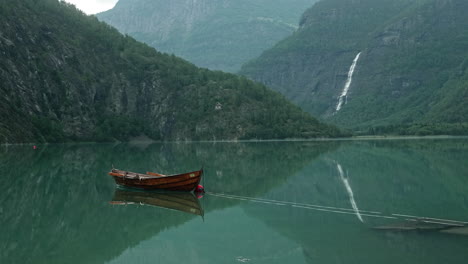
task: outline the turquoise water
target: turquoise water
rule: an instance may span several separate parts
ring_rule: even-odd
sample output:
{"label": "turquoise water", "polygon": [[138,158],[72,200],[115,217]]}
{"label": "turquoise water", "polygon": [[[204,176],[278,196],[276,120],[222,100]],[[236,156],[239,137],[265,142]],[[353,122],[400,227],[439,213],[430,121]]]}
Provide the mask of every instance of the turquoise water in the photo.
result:
{"label": "turquoise water", "polygon": [[[236,143],[116,144],[44,145],[33,151],[32,146],[0,146],[0,165],[3,187],[0,196],[0,263],[465,263],[468,256],[468,215],[468,139],[448,139]],[[146,201],[123,204],[113,203],[116,187],[108,172],[113,165],[117,168],[141,172],[154,171],[168,174],[205,168],[204,185],[208,193],[198,201],[204,212],[204,217],[152,205]]]}

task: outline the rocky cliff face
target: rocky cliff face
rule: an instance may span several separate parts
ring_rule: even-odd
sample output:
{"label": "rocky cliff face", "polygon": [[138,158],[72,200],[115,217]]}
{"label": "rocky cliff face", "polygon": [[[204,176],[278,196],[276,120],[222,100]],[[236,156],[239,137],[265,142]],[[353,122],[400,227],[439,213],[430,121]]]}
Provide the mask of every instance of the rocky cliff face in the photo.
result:
{"label": "rocky cliff face", "polygon": [[[367,1],[325,0],[318,3],[303,15],[300,30],[264,53],[261,57],[243,67],[242,73],[251,78],[262,82],[279,91],[309,112],[341,125],[358,129],[376,126],[410,126],[417,123],[466,123],[467,109],[462,102],[467,100],[466,63],[468,56],[465,46],[468,40],[467,21],[463,16],[468,10],[468,2],[459,0],[389,1],[391,0]],[[361,52],[354,74],[352,83],[344,105],[340,111],[336,111],[338,99],[343,90],[353,59]]]}
{"label": "rocky cliff face", "polygon": [[0,69],[1,89],[0,142],[13,142],[83,140],[127,140],[131,137],[144,134],[154,139],[171,140],[264,138],[279,137],[324,136],[335,134],[336,129],[322,124],[265,87],[234,75],[200,69],[176,57],[162,54],[149,47],[119,33],[114,29],[92,17],[85,16],[72,7],[54,0],[25,1],[2,4],[0,11]]}
{"label": "rocky cliff face", "polygon": [[120,0],[113,9],[97,15],[99,19],[113,25],[120,31],[148,44],[163,52],[173,53],[190,61],[199,66],[211,69],[235,72],[239,70],[242,64],[260,55],[262,51],[273,46],[276,42],[289,35],[296,29],[301,13],[312,5],[317,0],[235,0],[177,0],[171,1],[155,0]]}

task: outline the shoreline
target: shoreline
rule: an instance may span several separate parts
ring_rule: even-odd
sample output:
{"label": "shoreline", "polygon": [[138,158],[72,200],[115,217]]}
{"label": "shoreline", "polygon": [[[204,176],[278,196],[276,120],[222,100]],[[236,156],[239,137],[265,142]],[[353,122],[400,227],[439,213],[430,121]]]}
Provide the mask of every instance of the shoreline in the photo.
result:
{"label": "shoreline", "polygon": [[371,136],[359,136],[340,138],[324,138],[302,139],[269,139],[263,140],[259,139],[239,140],[205,140],[193,141],[189,140],[171,141],[160,141],[150,140],[146,141],[142,140],[132,141],[99,142],[85,141],[87,142],[73,142],[51,143],[36,143],[32,142],[26,143],[1,143],[0,146],[20,146],[43,145],[51,145],[74,144],[78,145],[83,144],[132,144],[136,145],[143,144],[149,145],[150,144],[162,144],[169,143],[173,144],[192,143],[251,143],[274,142],[320,142],[343,141],[366,141],[403,140],[435,140],[458,139],[468,139],[468,135],[464,136],[439,135],[429,136],[377,136],[373,135]]}

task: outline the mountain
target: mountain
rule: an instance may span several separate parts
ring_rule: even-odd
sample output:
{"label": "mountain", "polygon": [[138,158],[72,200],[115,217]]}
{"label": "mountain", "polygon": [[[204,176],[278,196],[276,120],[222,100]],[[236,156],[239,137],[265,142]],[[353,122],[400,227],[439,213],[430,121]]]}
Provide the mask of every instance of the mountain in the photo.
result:
{"label": "mountain", "polygon": [[99,141],[128,140],[132,137],[145,135],[155,140],[200,140],[289,138],[294,137],[325,137],[338,135],[339,131],[333,126],[324,125],[286,100],[279,94],[271,91],[264,86],[235,75],[201,69],[177,57],[163,54],[144,44],[138,42],[130,37],[121,35],[117,30],[91,16],[86,16],[71,5],[53,0],[25,0],[0,4],[0,99],[0,142],[49,142],[98,140]]}
{"label": "mountain", "polygon": [[[466,17],[468,2],[463,0],[322,0],[304,13],[298,31],[243,67],[240,73],[261,82],[280,92],[307,111],[327,121],[365,133],[430,134],[468,134],[468,48],[468,21]],[[349,85],[347,94],[342,96],[348,81]]]}
{"label": "mountain", "polygon": [[318,0],[172,0],[120,0],[113,9],[96,15],[100,20],[106,22],[115,27],[120,31],[150,45],[163,52],[172,53],[185,59],[201,67],[230,72],[237,72],[242,64],[260,55],[262,51],[271,47],[276,43],[296,30],[300,16],[305,10]]}

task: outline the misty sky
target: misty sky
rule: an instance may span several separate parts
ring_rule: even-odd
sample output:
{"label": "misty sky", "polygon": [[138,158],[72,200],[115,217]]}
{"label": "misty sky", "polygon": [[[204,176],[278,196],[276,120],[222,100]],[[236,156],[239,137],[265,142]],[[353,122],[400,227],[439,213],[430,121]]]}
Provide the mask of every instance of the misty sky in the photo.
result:
{"label": "misty sky", "polygon": [[94,14],[105,11],[114,7],[118,0],[63,0],[65,1],[73,4],[87,14]]}

